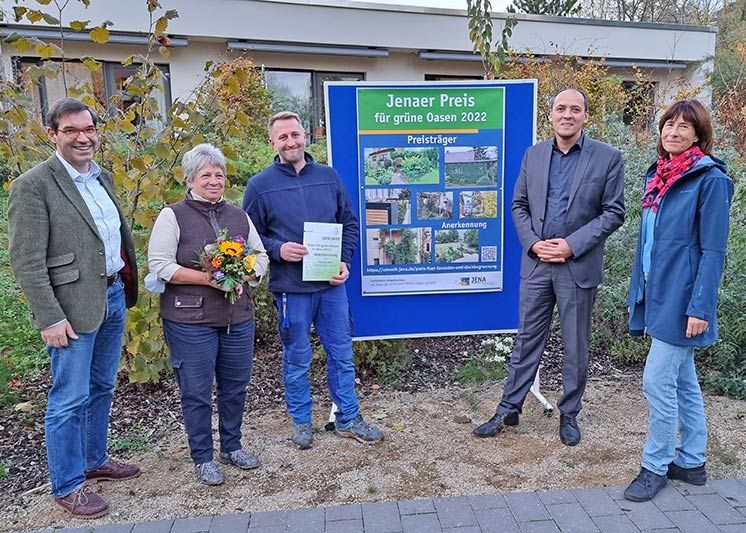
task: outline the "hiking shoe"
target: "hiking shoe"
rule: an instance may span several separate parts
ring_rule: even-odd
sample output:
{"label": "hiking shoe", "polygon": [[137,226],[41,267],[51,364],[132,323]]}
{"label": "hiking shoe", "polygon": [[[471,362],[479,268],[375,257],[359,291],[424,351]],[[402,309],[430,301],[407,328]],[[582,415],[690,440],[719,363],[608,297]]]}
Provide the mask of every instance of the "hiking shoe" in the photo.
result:
{"label": "hiking shoe", "polygon": [[686,483],[699,486],[705,485],[707,478],[706,472],[704,464],[698,467],[688,468],[680,467],[673,462],[668,465],[667,477],[670,479],[680,480]]}
{"label": "hiking shoe", "polygon": [[77,518],[86,519],[92,519],[100,517],[108,513],[109,507],[108,503],[101,497],[93,491],[91,487],[87,485],[83,485],[79,489],[64,497],[60,498],[54,498],[56,504],[65,511]]}
{"label": "hiking shoe", "polygon": [[301,450],[310,449],[313,443],[313,439],[312,426],[311,422],[306,422],[308,423],[293,424],[291,439],[293,443],[297,445]]}
{"label": "hiking shoe", "polygon": [[624,494],[625,499],[637,502],[641,502],[650,500],[667,485],[668,480],[666,476],[662,475],[658,475],[642,466],[640,472],[630,485],[625,489]]}
{"label": "hiking shoe", "polygon": [[226,453],[221,451],[219,455],[219,461],[224,464],[230,464],[238,467],[242,469],[253,469],[259,467],[259,462],[258,458],[243,451],[242,448],[234,451]]}
{"label": "hiking shoe", "polygon": [[85,476],[87,480],[124,480],[138,477],[140,474],[140,470],[138,466],[134,464],[125,463],[109,457],[109,460],[97,469],[85,472]]}
{"label": "hiking shoe", "polygon": [[208,485],[221,485],[224,481],[224,475],[218,464],[213,460],[208,462],[200,464],[195,467],[201,483]]}
{"label": "hiking shoe", "polygon": [[345,424],[335,423],[335,432],[339,437],[352,438],[362,443],[371,444],[381,442],[385,439],[382,431],[378,428],[369,424],[364,421],[362,415],[358,415],[355,419]]}

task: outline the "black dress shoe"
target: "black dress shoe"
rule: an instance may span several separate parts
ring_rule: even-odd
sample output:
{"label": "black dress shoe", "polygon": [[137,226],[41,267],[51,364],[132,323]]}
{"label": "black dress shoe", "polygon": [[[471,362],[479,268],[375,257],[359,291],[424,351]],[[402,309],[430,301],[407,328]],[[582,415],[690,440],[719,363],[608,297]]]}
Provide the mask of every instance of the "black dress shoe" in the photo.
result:
{"label": "black dress shoe", "polygon": [[668,466],[667,477],[670,479],[680,480],[686,483],[699,486],[705,485],[707,478],[706,472],[704,464],[698,467],[688,468],[681,467],[672,462]]}
{"label": "black dress shoe", "polygon": [[562,414],[560,418],[560,427],[559,431],[561,440],[562,443],[568,446],[575,446],[581,441],[581,433],[575,417],[574,415],[566,415]]}
{"label": "black dress shoe", "polygon": [[481,438],[494,437],[503,430],[505,422],[505,415],[501,414],[495,414],[491,419],[475,428],[473,431],[474,435]]}
{"label": "black dress shoe", "polygon": [[519,414],[515,412],[510,412],[505,414],[503,419],[504,425],[509,426],[517,426],[519,423]]}

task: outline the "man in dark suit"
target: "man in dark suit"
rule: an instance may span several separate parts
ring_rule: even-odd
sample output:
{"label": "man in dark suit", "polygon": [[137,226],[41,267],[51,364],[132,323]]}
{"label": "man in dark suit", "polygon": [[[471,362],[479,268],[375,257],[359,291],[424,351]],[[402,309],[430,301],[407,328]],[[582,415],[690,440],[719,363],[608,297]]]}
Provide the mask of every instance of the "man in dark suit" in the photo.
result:
{"label": "man in dark suit", "polygon": [[11,267],[27,299],[33,325],[38,328],[50,354],[52,380],[45,420],[45,433],[52,494],[58,506],[78,518],[94,518],[108,513],[108,503],[85,484],[85,480],[126,479],[139,475],[139,467],[114,460],[107,454],[107,435],[110,409],[121,352],[126,307],[132,307],[137,301],[137,275],[133,240],[114,193],[111,175],[92,160],[99,143],[95,114],[79,100],[65,98],[54,103],[49,109],[47,134],[56,149],[56,153],[12,182],[9,198],[9,251]]}
{"label": "man in dark suit", "polygon": [[603,253],[605,239],[624,223],[624,166],[619,150],[590,138],[582,132],[588,118],[588,98],[579,90],[569,89],[557,94],[552,100],[550,118],[556,137],[531,147],[525,153],[513,198],[512,215],[524,252],[522,256],[519,312],[520,321],[502,397],[494,416],[472,431],[478,437],[493,437],[507,425],[517,425],[524,400],[534,380],[545,347],[555,303],[558,307],[562,336],[565,346],[562,372],[563,394],[559,401],[561,442],[569,446],[576,445],[582,436],[575,417],[579,413],[587,378],[591,314],[598,286],[603,278]]}

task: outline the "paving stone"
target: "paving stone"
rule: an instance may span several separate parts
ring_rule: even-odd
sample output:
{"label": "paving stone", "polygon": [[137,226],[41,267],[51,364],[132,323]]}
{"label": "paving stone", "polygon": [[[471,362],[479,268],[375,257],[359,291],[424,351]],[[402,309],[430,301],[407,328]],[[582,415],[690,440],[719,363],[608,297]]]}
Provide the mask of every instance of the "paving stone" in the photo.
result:
{"label": "paving stone", "polygon": [[669,485],[659,492],[652,501],[659,509],[665,512],[672,511],[694,510],[694,505],[688,500],[678,491]]}
{"label": "paving stone", "polygon": [[324,517],[325,513],[323,508],[308,508],[293,510],[288,513],[287,519],[288,531],[294,533],[323,533],[325,530],[325,522]]}
{"label": "paving stone", "polygon": [[602,533],[638,533],[640,531],[626,515],[616,515],[612,516],[599,516],[592,518]]}
{"label": "paving stone", "polygon": [[485,509],[475,510],[474,512],[483,533],[509,533],[520,532],[520,529],[511,511],[507,508]]}
{"label": "paving stone", "polygon": [[444,498],[434,499],[433,501],[441,526],[451,528],[477,525],[477,521],[467,497],[456,497],[454,498]]}
{"label": "paving stone", "polygon": [[362,510],[360,504],[349,504],[340,506],[326,507],[325,510],[325,518],[327,522],[339,520],[343,520],[362,519]]}
{"label": "paving stone", "polygon": [[127,523],[125,524],[109,524],[101,526],[97,526],[93,531],[96,533],[131,533],[135,525],[134,523]]}
{"label": "paving stone", "polygon": [[715,480],[710,483],[711,487],[719,494],[725,498],[732,506],[738,507],[742,507],[746,506],[746,485],[740,482],[736,479],[722,479],[720,480]]}
{"label": "paving stone", "polygon": [[247,533],[250,519],[250,513],[242,513],[240,514],[234,514],[217,516],[213,517],[210,529],[210,533]]}
{"label": "paving stone", "polygon": [[574,533],[595,533],[599,530],[594,522],[593,522],[580,503],[563,503],[554,505],[548,505],[547,509],[556,523],[562,531],[570,531]]}
{"label": "paving stone", "polygon": [[573,489],[573,493],[590,517],[617,515],[623,514],[623,512],[608,490],[602,489]]}
{"label": "paving stone", "polygon": [[673,525],[663,512],[654,505],[652,501],[642,502],[633,502],[624,500],[624,502],[618,502],[621,508],[627,512],[627,515],[637,527],[643,530],[654,529],[661,529],[673,527]]}
{"label": "paving stone", "polygon": [[607,492],[612,499],[616,501],[625,499],[623,493],[627,486],[622,486],[620,487],[611,487],[606,489]]}
{"label": "paving stone", "polygon": [[287,522],[288,511],[273,511],[269,512],[257,512],[251,514],[249,525],[249,532],[261,527],[274,526],[285,526]]}
{"label": "paving stone", "polygon": [[677,481],[670,484],[685,496],[691,495],[712,494],[716,492],[710,485],[697,486]]}
{"label": "paving stone", "polygon": [[442,531],[436,514],[432,513],[430,514],[420,514],[406,515],[402,516],[403,533],[441,533]]}
{"label": "paving stone", "polygon": [[380,502],[374,503],[362,504],[362,510],[363,522],[366,533],[379,533],[398,532],[402,530],[402,525],[399,513],[399,509],[396,502]]}
{"label": "paving stone", "polygon": [[707,517],[698,510],[685,510],[681,511],[675,511],[667,512],[666,515],[679,529],[683,533],[717,533],[719,530]]}
{"label": "paving stone", "polygon": [[537,493],[540,499],[545,506],[564,503],[577,503],[577,499],[573,494],[571,490],[565,489],[555,490],[544,492],[539,492]]}
{"label": "paving stone", "polygon": [[688,500],[694,504],[710,521],[717,525],[737,524],[746,523],[746,517],[740,513],[718,494],[703,494],[699,495],[687,496]]}
{"label": "paving stone", "polygon": [[399,511],[402,516],[406,515],[410,515],[431,513],[435,513],[435,508],[432,500],[426,499],[414,499],[410,500],[403,500],[398,502]]}
{"label": "paving stone", "polygon": [[744,529],[743,525],[733,524],[735,525],[723,525],[719,527],[719,531],[723,533],[743,533]]}
{"label": "paving stone", "polygon": [[468,498],[473,510],[483,509],[502,508],[508,507],[504,497],[500,494],[481,494],[467,497]]}
{"label": "paving stone", "polygon": [[59,529],[53,530],[57,533],[89,533],[94,529],[91,527],[80,527],[78,528],[71,528]]}
{"label": "paving stone", "polygon": [[[27,533],[54,533],[54,530],[51,528],[47,528],[49,529],[39,530],[35,530]],[[23,533],[25,532],[18,530],[20,531],[14,531],[11,533]]]}
{"label": "paving stone", "polygon": [[551,518],[548,512],[536,493],[513,493],[505,495],[505,499],[517,522],[524,522],[546,520]]}
{"label": "paving stone", "polygon": [[327,521],[326,524],[326,533],[364,533],[363,522],[362,518],[356,518],[358,519]]}
{"label": "paving stone", "polygon": [[553,520],[547,521],[539,521],[520,523],[520,529],[522,533],[556,533],[561,531]]}
{"label": "paving stone", "polygon": [[173,520],[160,520],[158,521],[145,522],[136,524],[132,530],[132,533],[169,533],[171,530],[173,524]]}
{"label": "paving stone", "polygon": [[[466,527],[448,528],[442,529],[442,533],[482,533],[482,530],[477,526],[467,526]],[[367,533],[367,529],[366,532]]]}
{"label": "paving stone", "polygon": [[287,525],[269,525],[267,526],[258,526],[254,528],[250,526],[249,531],[251,533],[287,533]]}
{"label": "paving stone", "polygon": [[198,533],[209,532],[212,520],[212,516],[206,517],[184,518],[175,520],[171,531],[174,533]]}

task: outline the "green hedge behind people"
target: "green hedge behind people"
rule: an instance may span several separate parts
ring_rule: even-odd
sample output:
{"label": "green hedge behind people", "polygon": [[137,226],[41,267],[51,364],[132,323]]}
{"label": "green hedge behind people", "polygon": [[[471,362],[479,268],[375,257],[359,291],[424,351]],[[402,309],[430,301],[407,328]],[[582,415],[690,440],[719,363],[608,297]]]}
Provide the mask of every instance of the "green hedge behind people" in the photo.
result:
{"label": "green hedge behind people", "polygon": [[649,406],[648,435],[642,456],[640,473],[624,492],[625,498],[634,501],[649,501],[666,486],[668,479],[679,479],[694,485],[704,485],[706,481],[707,430],[703,398],[698,381],[694,358],[694,348],[711,345],[718,339],[717,316],[718,291],[723,273],[729,226],[729,212],[735,188],[724,163],[711,155],[713,144],[713,128],[709,114],[698,100],[683,100],[675,103],[662,114],[658,124],[660,136],[657,146],[659,158],[647,171],[642,202],[642,218],[635,261],[632,268],[628,300],[630,333],[637,336],[648,334],[652,340],[644,369],[642,389]]}
{"label": "green hedge behind people", "polygon": [[476,437],[493,437],[507,425],[517,425],[524,401],[535,378],[545,346],[555,304],[558,308],[564,349],[562,373],[563,394],[556,405],[561,413],[559,433],[562,444],[573,446],[580,442],[581,432],[576,418],[581,409],[587,379],[592,310],[599,285],[603,276],[604,241],[623,224],[624,216],[624,164],[619,150],[589,137],[582,130],[588,119],[588,99],[580,90],[570,89],[559,92],[551,101],[550,118],[555,137],[526,149],[515,188],[512,206],[513,219],[523,250],[520,273],[519,327],[509,365],[502,398],[493,417],[473,430]]}
{"label": "green hedge behind people", "polygon": [[45,436],[52,496],[59,507],[78,518],[95,518],[108,513],[108,503],[85,482],[89,480],[121,480],[139,476],[139,467],[116,460],[108,454],[107,439],[110,411],[122,346],[126,308],[136,304],[138,292],[135,253],[132,237],[115,195],[111,174],[92,161],[99,144],[96,114],[79,100],[65,98],[52,103],[47,114],[47,134],[56,151],[53,155],[12,182],[9,198],[9,251],[11,268],[27,300],[34,326],[38,328],[51,358],[51,386],[45,418]]}
{"label": "green hedge behind people", "polygon": [[[273,164],[250,179],[245,192],[243,206],[254,222],[267,250],[271,263],[269,289],[273,293],[278,315],[278,328],[283,347],[282,368],[286,405],[292,421],[291,439],[301,449],[309,449],[313,443],[311,394],[308,374],[313,355],[309,334],[313,323],[327,354],[327,376],[330,395],[336,407],[335,430],[337,435],[366,443],[380,442],[384,439],[383,432],[363,419],[355,391],[355,369],[353,359],[351,319],[345,284],[349,276],[349,267],[358,239],[358,222],[340,178],[333,168],[316,162],[306,151],[306,134],[297,115],[290,112],[280,112],[271,117],[268,124],[270,144],[277,153]],[[304,222],[336,223],[343,224],[340,271],[329,281],[303,281],[302,276],[302,260],[308,252],[303,243]]]}
{"label": "green hedge behind people", "polygon": [[[224,474],[215,460],[212,433],[212,385],[216,382],[220,445],[219,462],[250,470],[259,466],[258,458],[244,451],[241,441],[241,432],[247,389],[252,371],[255,325],[251,288],[259,284],[269,262],[260,238],[251,220],[243,210],[226,202],[224,198],[226,175],[225,157],[219,149],[209,144],[200,144],[184,154],[182,163],[188,191],[185,199],[162,209],[154,225],[148,248],[148,265],[151,273],[165,284],[160,295],[160,313],[170,354],[169,359],[179,388],[182,412],[191,455],[199,480],[206,485],[218,485],[224,482]],[[220,269],[225,258],[241,257],[248,248],[255,252],[254,272],[224,283],[227,271]],[[221,259],[205,269],[200,258],[205,249],[211,250],[219,240],[226,244],[220,248],[229,255],[217,254]],[[235,302],[225,293],[235,291]]]}

